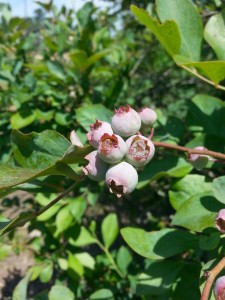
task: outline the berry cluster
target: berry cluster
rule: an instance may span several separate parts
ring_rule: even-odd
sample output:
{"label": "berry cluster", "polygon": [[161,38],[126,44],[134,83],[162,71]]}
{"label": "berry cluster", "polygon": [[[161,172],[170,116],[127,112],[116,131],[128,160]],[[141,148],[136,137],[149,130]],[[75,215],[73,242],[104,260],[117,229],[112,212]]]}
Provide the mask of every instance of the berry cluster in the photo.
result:
{"label": "berry cluster", "polygon": [[[151,140],[142,135],[139,131],[141,127],[147,127],[151,128],[157,117],[155,111],[149,108],[144,108],[138,113],[128,105],[115,110],[114,116],[112,117],[111,124],[103,121],[97,120],[94,124],[90,125],[90,130],[87,134],[87,138],[90,144],[96,149],[90,153],[84,158],[88,160],[88,164],[83,169],[84,173],[93,180],[98,181],[105,180],[110,192],[115,194],[119,197],[132,192],[136,187],[138,183],[138,175],[136,170],[146,165],[152,158],[155,152],[155,148]],[[77,139],[75,132],[71,132],[71,143],[78,145],[79,141]]]}

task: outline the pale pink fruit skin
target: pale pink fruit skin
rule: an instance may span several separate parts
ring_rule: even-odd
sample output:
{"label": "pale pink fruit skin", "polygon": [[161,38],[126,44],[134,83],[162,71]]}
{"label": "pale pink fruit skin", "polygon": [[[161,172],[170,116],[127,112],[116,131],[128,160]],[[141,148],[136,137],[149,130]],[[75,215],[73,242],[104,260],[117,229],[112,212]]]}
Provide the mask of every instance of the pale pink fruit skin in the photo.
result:
{"label": "pale pink fruit skin", "polygon": [[118,135],[112,134],[113,135],[105,134],[101,137],[101,138],[99,142],[98,149],[98,154],[101,159],[107,163],[112,164],[114,164],[120,162],[125,155],[126,153],[126,144],[124,140]]}
{"label": "pale pink fruit skin", "polygon": [[126,141],[127,148],[126,159],[127,163],[128,162],[134,166],[136,167],[140,167],[144,166],[150,162],[150,161],[153,157],[155,152],[155,148],[153,143],[152,142],[152,141],[145,137],[140,134],[132,136]]}
{"label": "pale pink fruit skin", "polygon": [[140,110],[139,115],[141,119],[141,121],[143,126],[148,127],[146,126],[152,127],[152,125],[156,122],[157,118],[157,115],[155,111],[154,110],[147,107],[145,107]]}
{"label": "pale pink fruit skin", "polygon": [[222,233],[225,233],[225,209],[221,209],[218,214],[215,220],[215,224],[217,229]]}
{"label": "pale pink fruit skin", "polygon": [[218,278],[215,283],[214,290],[214,295],[216,299],[217,300],[225,300],[225,276],[222,276]]}
{"label": "pale pink fruit skin", "polygon": [[[195,154],[190,154],[189,157],[189,161],[192,165],[193,167],[197,169],[201,169],[205,167],[207,164],[209,160],[209,157],[207,155]],[[200,150],[204,150],[207,148],[200,146],[196,147],[193,149]]]}
{"label": "pale pink fruit skin", "polygon": [[70,140],[72,144],[78,147],[83,147],[83,145],[75,130],[73,130],[72,132],[71,130],[70,136]]}
{"label": "pale pink fruit skin", "polygon": [[106,183],[109,188],[110,192],[115,194],[119,198],[123,196],[123,195],[130,194],[136,187],[138,183],[138,175],[136,170],[133,166],[126,162],[121,162],[119,163],[111,166],[106,173]]}
{"label": "pale pink fruit skin", "polygon": [[140,130],[141,124],[141,119],[138,113],[128,105],[127,106],[121,107],[117,110],[116,110],[111,122],[112,126],[113,129],[115,133],[123,137],[128,137],[135,134]]}
{"label": "pale pink fruit skin", "polygon": [[91,152],[87,155],[84,158],[88,160],[88,163],[83,169],[84,174],[88,176],[91,179],[95,181],[100,181],[105,179],[106,171],[107,173],[108,166],[105,162],[101,160],[97,153],[97,150]]}
{"label": "pale pink fruit skin", "polygon": [[103,121],[96,120],[96,122],[95,123],[90,125],[90,130],[87,134],[87,138],[89,142],[93,147],[97,149],[99,141],[104,133],[113,134],[113,131],[111,126],[110,123]]}

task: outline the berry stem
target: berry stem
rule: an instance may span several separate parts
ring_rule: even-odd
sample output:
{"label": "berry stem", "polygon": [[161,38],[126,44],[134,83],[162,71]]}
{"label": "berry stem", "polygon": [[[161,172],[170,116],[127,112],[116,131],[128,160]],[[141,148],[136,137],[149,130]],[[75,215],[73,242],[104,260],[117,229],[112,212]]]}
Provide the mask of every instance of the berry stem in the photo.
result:
{"label": "berry stem", "polygon": [[155,147],[159,147],[171,149],[188,153],[189,154],[199,154],[206,155],[217,158],[223,160],[225,160],[225,154],[219,152],[215,152],[207,149],[202,150],[192,149],[194,148],[189,148],[181,146],[170,144],[167,143],[154,141],[153,143]]}
{"label": "berry stem", "polygon": [[96,235],[95,233],[94,236],[96,240],[97,245],[98,245],[103,252],[104,252],[107,257],[113,268],[121,278],[124,278],[124,276],[120,270],[111,254],[107,248],[107,247],[104,246],[99,240]]}
{"label": "berry stem", "polygon": [[212,285],[217,275],[224,269],[225,265],[225,257],[222,258],[222,259],[212,270],[205,272],[206,282],[200,300],[209,300],[210,293]]}

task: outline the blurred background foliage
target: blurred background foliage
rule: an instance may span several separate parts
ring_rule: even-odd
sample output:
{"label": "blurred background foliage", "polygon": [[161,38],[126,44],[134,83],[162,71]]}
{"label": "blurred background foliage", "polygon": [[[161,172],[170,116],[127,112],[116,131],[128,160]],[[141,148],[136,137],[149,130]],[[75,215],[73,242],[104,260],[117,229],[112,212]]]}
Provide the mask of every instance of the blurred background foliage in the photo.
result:
{"label": "blurred background foliage", "polygon": [[[224,94],[177,67],[152,34],[135,20],[129,9],[131,1],[109,1],[114,3],[111,9],[105,10],[96,7],[90,2],[86,2],[78,12],[64,6],[59,9],[51,1],[49,5],[41,3],[33,18],[11,17],[9,5],[1,3],[0,8],[1,16],[0,31],[0,162],[7,162],[11,155],[10,135],[12,129],[18,129],[25,133],[33,131],[40,132],[46,129],[53,129],[68,137],[71,130],[76,129],[82,141],[86,141],[86,132],[96,116],[109,117],[113,109],[121,105],[129,104],[137,109],[145,105],[157,110],[158,118],[155,131],[155,139],[192,147],[202,144],[213,150],[224,151],[224,138],[214,126],[218,116],[208,115],[207,122],[204,118],[208,109],[215,110],[214,104],[209,104],[206,108],[202,108],[200,94],[207,94],[222,99],[219,105],[223,106]],[[108,192],[103,183],[93,184],[88,179],[77,187],[73,195],[30,223],[24,230],[12,233],[1,239],[0,259],[4,262],[11,253],[22,253],[29,247],[35,262],[14,292],[13,300],[24,291],[31,280],[30,299],[51,299],[95,299],[168,299],[182,300],[189,299],[199,299],[198,282],[201,262],[213,256],[214,248],[206,254],[203,247],[193,246],[190,252],[174,254],[169,260],[157,261],[142,258],[130,250],[119,234],[119,228],[127,226],[141,227],[149,231],[160,230],[170,226],[170,217],[176,209],[175,199],[179,189],[183,190],[185,183],[177,183],[180,179],[192,172],[192,167],[181,154],[158,150],[157,157],[140,175],[139,189],[124,199],[118,200]],[[24,190],[34,192],[23,198],[16,192],[10,196],[3,197],[0,208],[3,215],[7,217],[13,216],[17,213],[31,211],[45,205],[69,184],[70,180],[57,176],[42,180],[46,192],[24,186]],[[205,24],[209,17],[222,10],[224,4],[220,0],[194,1]],[[209,169],[197,172],[199,180],[208,180],[224,173],[224,167],[216,164],[211,164]],[[154,1],[132,1],[132,3],[155,14]],[[203,44],[203,60],[213,59],[214,55],[207,44]],[[5,289],[5,296],[11,296],[12,290]],[[197,278],[188,284],[186,278]],[[59,298],[60,293],[69,296]],[[65,289],[59,290],[62,282]],[[206,98],[207,103],[212,103],[211,99]],[[188,293],[183,295],[184,288]],[[204,184],[202,190],[207,190]]]}

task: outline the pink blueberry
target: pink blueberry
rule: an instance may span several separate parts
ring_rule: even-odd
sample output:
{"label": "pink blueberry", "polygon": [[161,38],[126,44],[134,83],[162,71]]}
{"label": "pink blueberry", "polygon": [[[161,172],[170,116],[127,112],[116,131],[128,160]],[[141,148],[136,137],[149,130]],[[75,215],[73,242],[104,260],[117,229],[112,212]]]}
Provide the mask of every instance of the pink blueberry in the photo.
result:
{"label": "pink blueberry", "polygon": [[[201,169],[205,167],[207,164],[209,160],[209,157],[207,155],[199,154],[189,154],[189,161],[192,165],[193,167],[197,169]],[[203,150],[207,149],[201,146],[197,146],[199,147],[195,147],[194,149],[199,150]]]}
{"label": "pink blueberry", "polygon": [[136,134],[139,130],[141,126],[141,119],[138,113],[128,105],[126,106],[122,106],[117,110],[116,110],[111,122],[112,126],[113,129],[115,133],[123,137],[127,137]]}
{"label": "pink blueberry", "polygon": [[98,153],[100,158],[104,161],[108,163],[113,164],[117,163],[122,160],[126,152],[126,144],[124,140],[119,136],[114,134],[110,135],[106,133],[101,137],[101,138],[99,142],[98,149]]}
{"label": "pink blueberry", "polygon": [[107,122],[96,120],[96,122],[94,124],[90,125],[90,130],[87,134],[87,138],[89,142],[93,147],[97,149],[99,141],[103,135],[104,133],[113,134],[113,131],[111,125]]}
{"label": "pink blueberry", "polygon": [[127,163],[128,162],[134,166],[137,167],[141,167],[147,164],[152,158],[154,156],[155,150],[154,143],[153,145],[152,141],[145,137],[140,134],[132,136],[126,141],[127,148],[126,159]]}
{"label": "pink blueberry", "polygon": [[123,196],[124,195],[131,193],[136,187],[138,183],[138,175],[136,170],[133,166],[126,162],[121,162],[119,163],[111,166],[106,173],[106,183],[109,188],[110,192],[115,194],[119,198]]}
{"label": "pink blueberry", "polygon": [[218,278],[215,283],[214,290],[214,295],[216,300],[225,300],[225,276],[222,276]]}
{"label": "pink blueberry", "polygon": [[96,181],[100,181],[105,179],[106,171],[107,173],[108,166],[105,162],[101,160],[97,153],[97,150],[90,152],[89,154],[85,156],[85,159],[88,160],[88,163],[83,169],[84,174],[88,176],[91,179]]}
{"label": "pink blueberry", "polygon": [[217,228],[220,232],[225,233],[225,209],[221,209],[218,214],[215,220],[215,224]]}
{"label": "pink blueberry", "polygon": [[146,126],[152,127],[152,125],[156,122],[157,118],[157,115],[155,111],[154,110],[147,107],[142,108],[139,112],[139,115],[141,119],[141,121],[143,126],[148,127]]}

